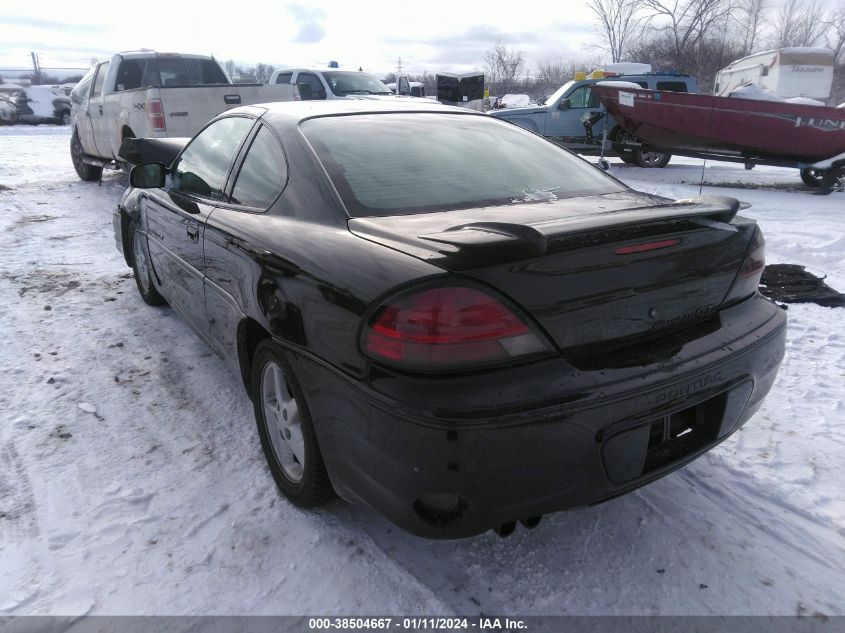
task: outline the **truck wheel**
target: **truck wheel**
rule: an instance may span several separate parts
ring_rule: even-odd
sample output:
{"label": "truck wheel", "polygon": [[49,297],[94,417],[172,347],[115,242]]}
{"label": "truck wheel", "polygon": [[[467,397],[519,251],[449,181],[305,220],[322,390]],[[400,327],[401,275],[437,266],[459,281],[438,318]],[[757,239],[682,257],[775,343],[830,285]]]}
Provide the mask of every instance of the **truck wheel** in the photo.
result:
{"label": "truck wheel", "polygon": [[70,149],[73,166],[80,179],[84,181],[95,181],[101,179],[102,167],[93,166],[84,162],[84,151],[79,140],[78,132],[74,129],[70,144]]}
{"label": "truck wheel", "polygon": [[638,150],[634,154],[634,158],[636,165],[645,168],[663,168],[670,162],[672,155],[669,153],[650,151],[652,152]]}
{"label": "truck wheel", "polygon": [[804,168],[800,170],[801,178],[804,184],[810,187],[819,187],[824,179],[825,171],[812,168]]}
{"label": "truck wheel", "polygon": [[[631,134],[624,130],[619,129],[613,137],[615,142],[621,144],[627,144],[637,141]],[[635,164],[636,160],[635,151],[629,151],[623,152],[621,151],[616,153],[621,160],[627,164]]]}

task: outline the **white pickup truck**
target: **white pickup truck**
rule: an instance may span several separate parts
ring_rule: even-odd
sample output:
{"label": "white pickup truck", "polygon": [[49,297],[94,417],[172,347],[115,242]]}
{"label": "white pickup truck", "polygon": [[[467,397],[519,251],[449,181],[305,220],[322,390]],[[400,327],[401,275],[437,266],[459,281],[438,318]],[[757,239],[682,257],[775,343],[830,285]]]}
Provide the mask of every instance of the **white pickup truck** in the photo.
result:
{"label": "white pickup truck", "polygon": [[219,63],[212,57],[141,50],[121,53],[99,61],[77,85],[71,93],[71,123],[72,127],[71,156],[76,173],[84,180],[98,180],[103,168],[120,168],[118,153],[124,138],[192,137],[211,119],[225,110],[242,105],[294,100],[295,87],[290,85],[233,84]]}

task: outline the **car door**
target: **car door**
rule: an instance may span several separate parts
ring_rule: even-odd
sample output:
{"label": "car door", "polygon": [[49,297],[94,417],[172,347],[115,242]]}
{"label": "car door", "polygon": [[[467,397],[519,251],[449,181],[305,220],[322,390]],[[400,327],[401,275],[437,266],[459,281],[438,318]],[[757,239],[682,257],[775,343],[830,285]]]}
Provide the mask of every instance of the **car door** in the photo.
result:
{"label": "car door", "polygon": [[[575,88],[563,99],[548,112],[546,122],[545,135],[558,142],[562,142],[568,145],[574,144],[583,145],[586,138],[586,131],[581,118],[586,113],[600,110],[600,103],[593,93],[591,84],[585,84]],[[593,126],[594,137],[600,138],[604,122],[600,122]]]}
{"label": "car door", "polygon": [[142,203],[142,211],[145,215],[150,258],[164,296],[203,336],[207,336],[203,282],[205,267],[203,252],[203,234],[206,222],[213,209],[222,199],[227,179],[235,157],[256,120],[252,117],[233,116],[217,120],[209,125],[192,140],[171,166],[165,187],[161,189],[152,189]]}
{"label": "car door", "polygon": [[246,308],[255,299],[252,291],[258,283],[259,270],[247,235],[263,232],[272,220],[266,212],[278,198],[286,185],[288,173],[287,161],[280,141],[270,127],[261,123],[254,131],[247,143],[248,148],[231,185],[231,195],[217,206],[208,221],[204,236],[206,265],[205,291],[209,338],[213,346],[226,358],[237,362],[237,328]]}
{"label": "car door", "polygon": [[88,102],[88,116],[91,123],[93,138],[97,156],[108,158],[112,157],[108,134],[107,116],[104,107],[104,96],[105,80],[111,63],[107,61],[100,64],[97,68]]}
{"label": "car door", "polygon": [[88,104],[83,118],[88,120],[84,123],[80,122],[82,146],[88,153],[96,156],[111,157],[110,145],[102,139],[105,116],[103,109],[103,88],[109,68],[109,62],[102,62],[94,72],[94,79],[91,83],[91,91],[88,97]]}
{"label": "car door", "polygon": [[299,72],[296,77],[296,84],[300,94],[301,100],[325,100],[327,97],[327,92],[325,87],[318,76],[314,73],[308,72]]}

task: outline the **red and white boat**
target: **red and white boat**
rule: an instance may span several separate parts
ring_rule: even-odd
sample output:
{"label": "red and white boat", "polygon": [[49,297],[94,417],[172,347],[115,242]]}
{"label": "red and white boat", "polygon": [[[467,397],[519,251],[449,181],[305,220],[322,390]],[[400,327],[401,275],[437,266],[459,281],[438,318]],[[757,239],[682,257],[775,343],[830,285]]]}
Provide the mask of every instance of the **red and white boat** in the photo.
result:
{"label": "red and white boat", "polygon": [[800,167],[806,183],[814,178],[820,182],[827,173],[841,177],[837,172],[845,169],[845,108],[839,108],[783,102],[639,89],[627,86],[616,87],[610,82],[596,85],[593,89],[610,115],[645,145],[679,154],[745,162],[749,168],[757,163]]}

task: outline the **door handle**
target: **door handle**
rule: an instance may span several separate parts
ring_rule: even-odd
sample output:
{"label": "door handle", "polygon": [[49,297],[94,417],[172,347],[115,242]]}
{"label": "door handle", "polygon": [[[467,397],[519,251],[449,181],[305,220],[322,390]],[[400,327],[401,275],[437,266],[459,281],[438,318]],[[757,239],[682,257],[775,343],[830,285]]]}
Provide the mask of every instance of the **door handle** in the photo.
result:
{"label": "door handle", "polygon": [[193,223],[187,224],[187,235],[192,241],[197,242],[198,240],[198,233],[199,235],[198,225]]}

